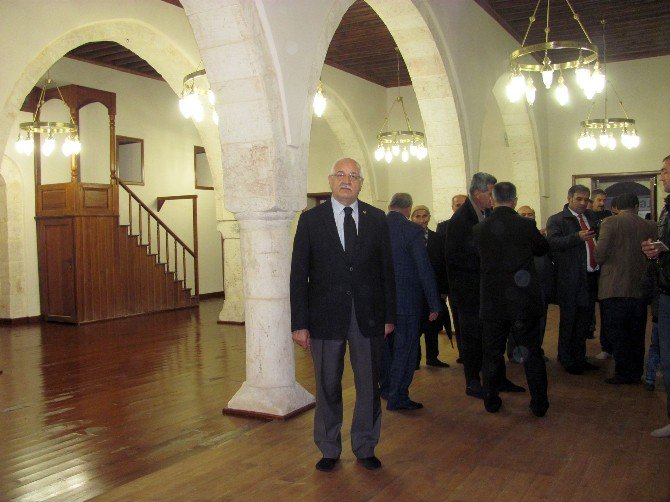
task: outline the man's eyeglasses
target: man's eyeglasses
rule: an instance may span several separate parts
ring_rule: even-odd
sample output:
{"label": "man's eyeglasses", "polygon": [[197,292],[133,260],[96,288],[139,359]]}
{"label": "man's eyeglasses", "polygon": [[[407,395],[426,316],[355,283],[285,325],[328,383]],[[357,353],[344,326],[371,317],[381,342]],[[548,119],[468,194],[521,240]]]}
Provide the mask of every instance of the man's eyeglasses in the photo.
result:
{"label": "man's eyeglasses", "polygon": [[335,173],[330,175],[331,176],[335,177],[340,180],[343,180],[348,177],[349,180],[353,182],[359,181],[363,179],[360,175],[354,172],[347,174],[341,171],[339,171]]}

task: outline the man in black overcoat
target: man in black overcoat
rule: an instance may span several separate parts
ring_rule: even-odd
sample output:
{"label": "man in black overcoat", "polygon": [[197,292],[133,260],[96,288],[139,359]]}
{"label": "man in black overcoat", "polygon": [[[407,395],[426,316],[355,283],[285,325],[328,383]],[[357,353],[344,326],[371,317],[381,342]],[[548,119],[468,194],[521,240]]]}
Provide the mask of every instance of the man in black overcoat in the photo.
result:
{"label": "man in black overcoat", "polygon": [[353,452],[365,469],[380,469],[381,464],[374,451],[379,439],[381,423],[380,389],[379,385],[384,337],[393,331],[396,314],[396,294],[389,232],[384,212],[357,199],[363,183],[363,171],[354,159],[344,158],[335,163],[328,178],[332,194],[332,198],[300,215],[294,242],[290,278],[291,327],[294,341],[312,353],[316,379],[316,409],[314,419],[314,440],[324,457],[315,465],[319,471],[333,471],[341,452],[341,430],[343,415],[341,379],[344,367],[344,356],[348,343],[356,390],[356,402],[351,428],[351,443]]}
{"label": "man in black overcoat", "polygon": [[533,221],[518,215],[514,209],[517,201],[515,185],[508,182],[496,183],[493,189],[493,211],[491,215],[473,228],[473,238],[480,257],[481,268],[480,295],[481,299],[480,316],[483,322],[483,388],[485,409],[493,413],[498,411],[502,403],[498,393],[501,385],[500,376],[503,372],[505,347],[509,335],[514,336],[523,359],[526,376],[531,396],[530,409],[537,417],[544,416],[548,408],[546,367],[541,347],[540,332],[540,320],[545,311],[542,288],[534,263],[534,257],[549,253],[549,244],[537,229]]}

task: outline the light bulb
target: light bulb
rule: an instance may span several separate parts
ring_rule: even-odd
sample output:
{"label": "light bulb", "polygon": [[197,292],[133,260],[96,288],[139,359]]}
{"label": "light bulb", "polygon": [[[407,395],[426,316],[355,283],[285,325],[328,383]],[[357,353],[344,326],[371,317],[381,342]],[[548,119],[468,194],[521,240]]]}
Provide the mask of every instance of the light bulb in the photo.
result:
{"label": "light bulb", "polygon": [[624,128],[623,132],[621,134],[620,139],[622,144],[625,148],[630,149],[632,148],[632,144],[631,137],[628,133],[627,129]]}
{"label": "light bulb", "polygon": [[72,154],[77,155],[81,153],[81,143],[79,139],[78,135],[75,135],[74,139],[71,144],[72,146]]}
{"label": "light bulb", "polygon": [[582,150],[586,149],[588,146],[588,140],[587,133],[583,130],[579,137],[577,143],[579,149]]}
{"label": "light bulb", "polygon": [[640,142],[640,137],[635,129],[631,130],[632,146],[633,148],[637,148],[639,146]]}
{"label": "light bulb", "polygon": [[204,110],[202,105],[199,100],[195,99],[197,100],[191,101],[191,110],[192,116],[195,122],[201,122],[204,117]]}
{"label": "light bulb", "polygon": [[212,113],[211,118],[212,116],[212,122],[213,120],[214,124],[218,126],[219,122],[219,116],[216,110],[213,110]]}
{"label": "light bulb", "polygon": [[549,68],[548,66],[543,69],[541,73],[543,82],[547,90],[550,88],[553,82],[553,77],[554,71],[550,66]]}
{"label": "light bulb", "polygon": [[593,98],[596,92],[596,89],[594,83],[592,79],[589,79],[585,84],[583,88],[585,96],[588,100],[594,99]]}
{"label": "light bulb", "polygon": [[534,104],[536,96],[536,89],[532,78],[528,77],[526,84],[525,91],[527,103],[531,106]]}
{"label": "light bulb", "polygon": [[380,144],[375,151],[374,155],[376,160],[376,161],[380,161],[384,158],[385,154],[385,150]]}
{"label": "light bulb", "polygon": [[61,148],[62,153],[66,156],[70,156],[72,153],[72,141],[69,137],[65,139]]}
{"label": "light bulb", "polygon": [[18,153],[23,154],[24,154],[24,141],[19,132],[17,139],[15,143],[15,149]]}
{"label": "light bulb", "polygon": [[386,150],[385,153],[385,159],[388,164],[390,164],[393,158],[393,156],[390,150]]}
{"label": "light bulb", "polygon": [[614,150],[616,148],[617,144],[617,142],[612,133],[610,133],[608,137],[608,142],[607,146],[610,150]]}
{"label": "light bulb", "polygon": [[392,155],[397,157],[399,155],[400,151],[400,146],[397,144],[393,144],[391,148]]}
{"label": "light bulb", "polygon": [[210,88],[207,92],[207,97],[210,104],[211,105],[213,106],[215,104],[216,98],[212,90]]}
{"label": "light bulb", "polygon": [[596,93],[600,93],[604,90],[606,82],[606,78],[604,74],[600,70],[598,65],[596,65],[590,79],[590,81],[594,88]]}
{"label": "light bulb", "polygon": [[314,112],[317,117],[321,117],[326,109],[327,102],[325,98],[322,93],[321,89],[319,88],[316,93],[314,97],[313,104],[313,108]]}
{"label": "light bulb", "polygon": [[563,75],[560,74],[557,87],[555,93],[556,98],[560,106],[564,106],[568,103],[569,99],[569,92],[567,87],[565,84]]}
{"label": "light bulb", "polygon": [[580,88],[584,89],[587,84],[590,80],[591,74],[590,70],[588,66],[581,66],[575,69],[575,73],[576,81]]}
{"label": "light bulb", "polygon": [[606,147],[608,145],[609,139],[609,138],[606,131],[603,129],[600,134],[599,137],[599,142],[602,147]]}
{"label": "light bulb", "polygon": [[405,147],[402,151],[401,158],[403,162],[408,162],[409,158],[409,153],[407,149]]}
{"label": "light bulb", "polygon": [[422,160],[427,156],[428,152],[426,147],[422,145],[422,146],[419,147],[417,155],[418,160]]}
{"label": "light bulb", "polygon": [[189,103],[187,97],[182,97],[179,101],[179,107],[180,111],[184,117],[186,119],[190,118],[191,114]]}
{"label": "light bulb", "polygon": [[410,155],[416,157],[418,152],[418,148],[416,144],[412,143],[409,150]]}
{"label": "light bulb", "polygon": [[42,146],[42,152],[46,157],[50,156],[53,152],[55,148],[56,143],[54,138],[50,135],[44,142]]}

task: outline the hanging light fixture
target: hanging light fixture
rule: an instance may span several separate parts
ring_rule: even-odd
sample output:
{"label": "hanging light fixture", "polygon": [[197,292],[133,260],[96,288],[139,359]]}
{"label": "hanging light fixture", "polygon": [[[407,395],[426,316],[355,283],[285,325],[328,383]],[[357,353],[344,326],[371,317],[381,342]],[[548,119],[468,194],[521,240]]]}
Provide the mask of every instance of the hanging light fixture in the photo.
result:
{"label": "hanging light fixture", "polygon": [[[581,122],[581,131],[577,143],[580,150],[588,149],[593,151],[599,143],[601,147],[613,150],[617,147],[617,142],[613,132],[620,131],[620,140],[622,145],[628,149],[637,148],[640,143],[640,138],[637,132],[634,119],[629,118],[622,101],[616,90],[610,81],[606,79],[606,75],[603,73],[604,104],[605,118],[591,118],[591,114],[595,106],[595,101],[592,102],[587,119]],[[608,99],[607,88],[606,84],[609,84],[616,96],[619,104],[624,115],[624,118],[610,118],[607,111]],[[606,63],[606,49],[605,26],[606,22],[604,18],[601,22],[603,29],[603,58]]]}
{"label": "hanging light fixture", "polygon": [[33,116],[32,122],[24,122],[19,125],[20,131],[15,146],[17,152],[26,155],[32,155],[34,147],[34,134],[46,134],[47,136],[41,147],[41,153],[49,157],[55,149],[56,145],[55,134],[65,134],[66,137],[62,146],[62,153],[67,156],[79,154],[81,151],[81,146],[78,135],[78,128],[70,110],[66,103],[58,86],[55,86],[59,96],[67,108],[70,118],[70,123],[58,122],[43,122],[39,120],[40,111],[45,101],[45,95],[48,86],[54,83],[48,76],[41,91]]}
{"label": "hanging light fixture", "polygon": [[[389,109],[377,137],[377,147],[374,154],[376,160],[380,161],[383,159],[390,164],[394,157],[400,157],[403,162],[408,162],[411,155],[419,160],[423,160],[427,156],[428,152],[426,145],[425,134],[422,132],[413,130],[410,124],[408,116],[405,109],[403,99],[400,95],[400,83],[399,79],[400,63],[400,55],[399,50],[396,46],[397,66],[397,80],[398,96]],[[394,108],[397,103],[400,103],[400,107],[402,111],[406,126],[406,130],[388,130],[389,122],[389,118]]]}
{"label": "hanging light fixture", "polygon": [[[512,52],[510,56],[510,65],[511,77],[506,89],[508,99],[512,102],[517,102],[525,95],[528,104],[532,106],[535,100],[535,86],[531,75],[525,74],[540,73],[545,88],[550,89],[555,79],[554,72],[559,71],[558,86],[555,93],[557,99],[562,107],[569,101],[569,93],[562,71],[574,68],[578,86],[583,90],[588,99],[592,98],[595,93],[603,92],[604,84],[598,60],[598,49],[591,40],[569,0],[565,1],[586,40],[582,41],[563,40],[559,41],[550,41],[550,0],[546,0],[546,22],[544,30],[545,36],[544,43],[526,45],[527,39],[542,0],[538,0],[528,25],[520,48]],[[525,56],[533,56],[538,58],[543,55],[541,63],[521,62]],[[571,59],[561,62],[553,62],[552,57],[558,61],[564,60],[566,56]]]}
{"label": "hanging light fixture", "polygon": [[315,115],[320,118],[323,114],[325,110],[327,105],[327,101],[323,93],[322,82],[319,80],[313,102],[313,110]]}
{"label": "hanging light fixture", "polygon": [[194,121],[199,122],[203,120],[205,113],[205,106],[203,106],[204,97],[206,97],[206,104],[211,110],[210,117],[217,126],[219,122],[218,114],[214,108],[215,100],[215,96],[204,78],[206,74],[206,70],[202,69],[186,75],[183,80],[183,87],[179,103],[179,108],[182,114],[186,118],[193,118]]}

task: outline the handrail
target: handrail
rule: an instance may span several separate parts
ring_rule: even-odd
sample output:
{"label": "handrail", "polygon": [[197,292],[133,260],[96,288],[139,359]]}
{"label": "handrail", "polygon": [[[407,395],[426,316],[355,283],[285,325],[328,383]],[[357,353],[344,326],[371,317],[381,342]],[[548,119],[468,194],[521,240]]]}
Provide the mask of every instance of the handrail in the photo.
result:
{"label": "handrail", "polygon": [[[193,258],[194,274],[194,291],[196,299],[199,295],[198,258],[197,242],[196,240],[195,250],[190,248],[180,237],[176,235],[158,215],[152,210],[122,181],[115,177],[115,181],[129,194],[128,205],[128,214],[130,233],[133,231],[132,210],[132,200],[136,201],[139,207],[138,220],[140,244],[143,244],[143,238],[142,217],[141,210],[144,209],[147,213],[147,245],[148,253],[151,254],[151,247],[152,243],[150,218],[156,219],[156,253],[159,264],[161,260],[160,227],[165,230],[165,242],[164,246],[165,254],[165,262],[167,266],[167,270],[174,273],[176,280],[183,281],[185,288],[187,279],[186,266],[186,252]],[[173,237],[174,247],[174,270],[170,271],[170,259],[169,236]],[[179,269],[177,249],[177,243],[182,247],[182,279],[179,278]]]}

